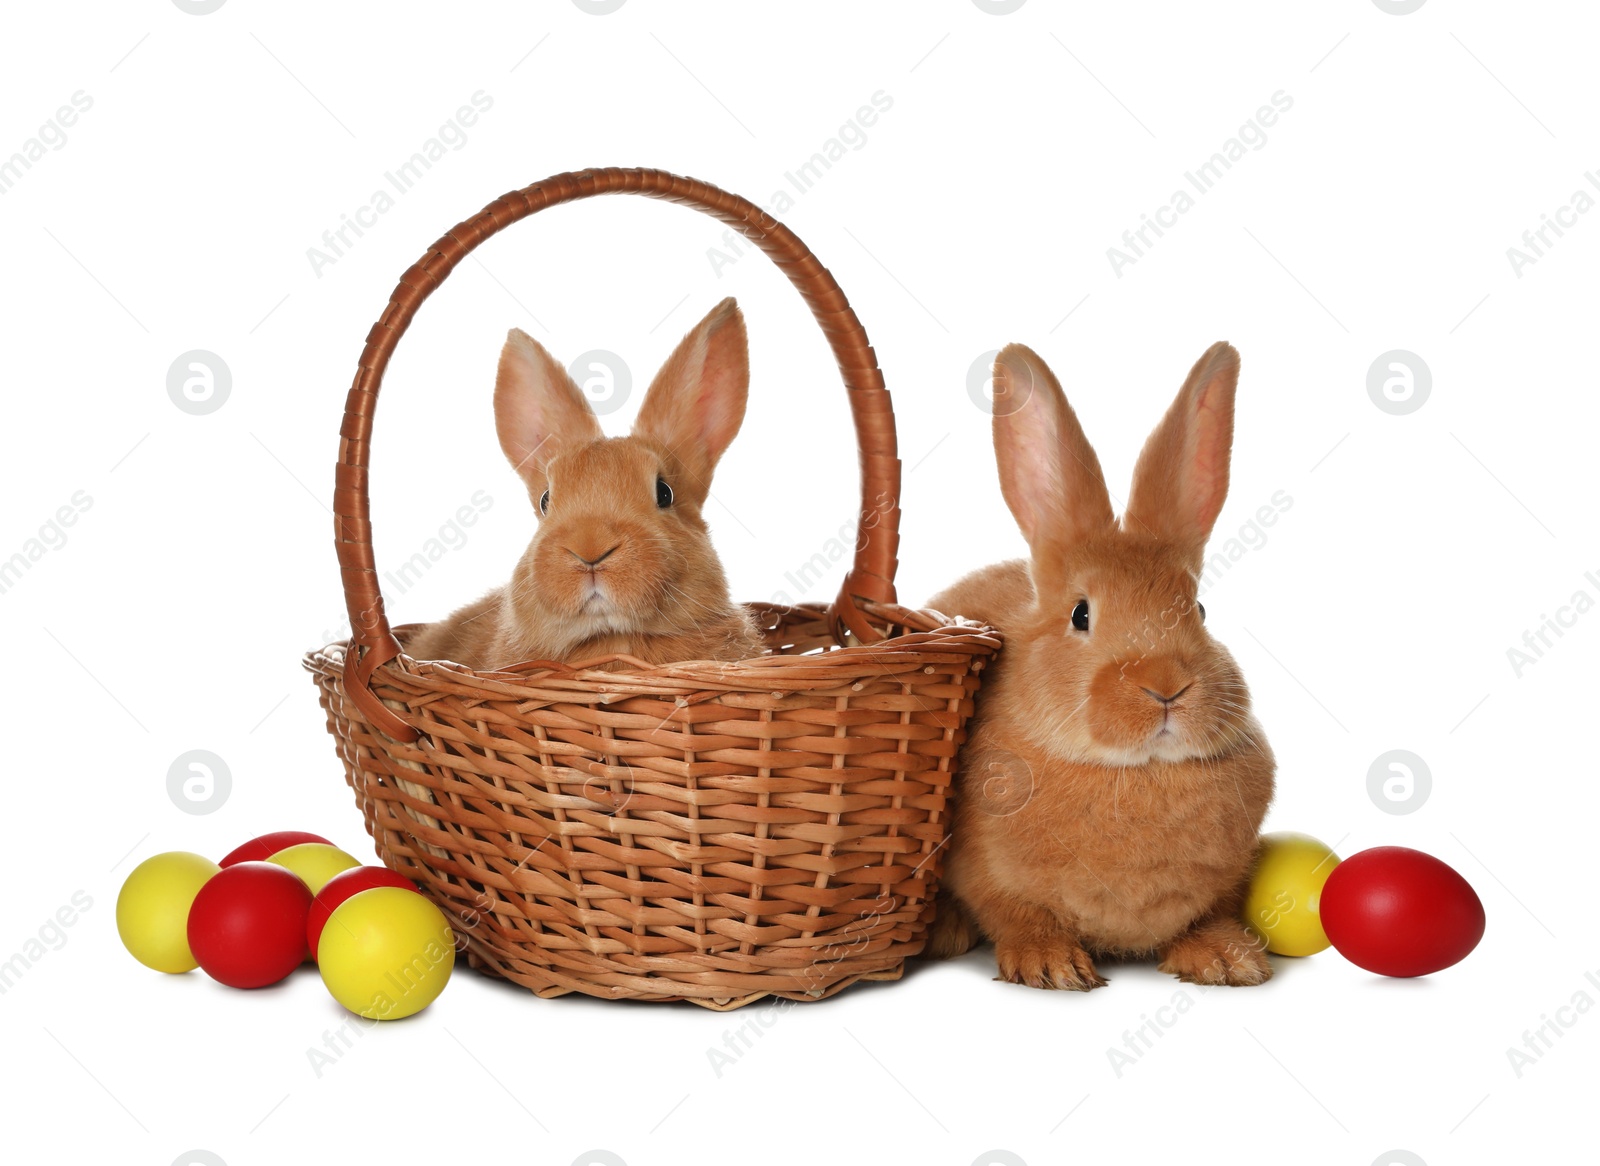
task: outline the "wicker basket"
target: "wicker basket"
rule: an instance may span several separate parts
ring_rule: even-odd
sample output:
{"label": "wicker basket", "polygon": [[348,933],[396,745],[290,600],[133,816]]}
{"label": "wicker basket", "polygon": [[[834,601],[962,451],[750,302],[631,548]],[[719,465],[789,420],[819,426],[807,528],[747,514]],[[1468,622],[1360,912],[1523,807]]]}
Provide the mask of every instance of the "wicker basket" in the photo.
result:
{"label": "wicker basket", "polygon": [[[551,997],[568,993],[733,1008],[771,994],[798,1001],[823,998],[858,980],[898,979],[905,960],[921,951],[932,912],[955,763],[984,663],[1000,646],[991,628],[894,604],[900,470],[890,399],[864,331],[833,279],[798,238],[754,204],[699,181],[651,170],[603,169],[558,175],[502,197],[440,239],[402,277],[365,345],[347,402],[335,485],[336,537],[353,639],[307,654],[339,753],[381,860],[419,883],[449,917],[471,965]],[[387,624],[369,536],[368,455],[376,397],[391,354],[423,301],[472,249],[518,219],[560,203],[606,193],[633,193],[683,203],[719,218],[758,245],[798,287],[831,344],[848,391],[860,453],[863,504],[855,560],[832,606],[751,606],[766,632],[770,655],[735,663],[693,662],[656,667],[625,659],[626,671],[596,669],[602,661],[536,662],[489,673],[403,655],[408,628]]]}

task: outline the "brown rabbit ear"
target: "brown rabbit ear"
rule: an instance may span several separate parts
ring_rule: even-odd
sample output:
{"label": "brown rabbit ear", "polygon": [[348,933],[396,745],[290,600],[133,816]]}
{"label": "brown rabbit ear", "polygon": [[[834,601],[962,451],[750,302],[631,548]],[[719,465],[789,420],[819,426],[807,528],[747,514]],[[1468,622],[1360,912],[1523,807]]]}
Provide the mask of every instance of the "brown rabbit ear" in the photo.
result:
{"label": "brown rabbit ear", "polygon": [[993,433],[1003,495],[1032,551],[1035,568],[1057,564],[1064,549],[1085,536],[1112,528],[1115,518],[1098,459],[1053,373],[1040,357],[1022,344],[1012,344],[1000,351],[994,365]]}
{"label": "brown rabbit ear", "polygon": [[653,380],[632,431],[636,435],[670,449],[690,477],[687,487],[704,501],[716,464],[739,430],[745,413],[749,378],[747,336],[743,317],[734,299],[728,298],[717,304],[699,324],[686,335]]}
{"label": "brown rabbit ear", "polygon": [[604,435],[590,403],[568,373],[543,347],[521,330],[513,329],[508,335],[499,363],[494,404],[500,446],[516,471],[531,485],[543,479],[548,462],[562,449],[598,440]]}
{"label": "brown rabbit ear", "polygon": [[1146,441],[1135,467],[1133,484],[1123,521],[1124,528],[1135,533],[1150,533],[1199,550],[1204,547],[1224,503],[1228,487],[1236,389],[1240,365],[1239,353],[1224,341],[1212,345],[1193,367],[1167,414]]}

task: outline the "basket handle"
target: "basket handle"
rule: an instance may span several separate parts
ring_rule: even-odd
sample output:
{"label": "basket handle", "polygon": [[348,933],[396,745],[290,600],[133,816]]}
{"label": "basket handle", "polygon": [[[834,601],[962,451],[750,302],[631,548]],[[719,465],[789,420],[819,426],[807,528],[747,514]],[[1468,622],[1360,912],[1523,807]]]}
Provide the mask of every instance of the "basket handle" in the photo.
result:
{"label": "basket handle", "polygon": [[786,274],[810,307],[834,353],[848,393],[860,458],[861,507],[854,563],[828,613],[835,640],[843,644],[847,630],[866,643],[884,638],[857,606],[857,600],[894,603],[899,521],[900,468],[891,399],[864,330],[834,279],[799,238],[755,204],[702,181],[657,170],[608,168],[559,174],[501,197],[445,234],[402,275],[383,314],[370,331],[346,403],[336,475],[335,537],[354,643],[345,671],[345,691],[375,727],[397,740],[413,741],[419,736],[370,690],[374,672],[402,652],[385,614],[372,545],[369,498],[369,449],[377,396],[388,361],[419,307],[464,257],[507,226],[544,208],[601,194],[631,193],[685,204],[720,219],[759,247]]}

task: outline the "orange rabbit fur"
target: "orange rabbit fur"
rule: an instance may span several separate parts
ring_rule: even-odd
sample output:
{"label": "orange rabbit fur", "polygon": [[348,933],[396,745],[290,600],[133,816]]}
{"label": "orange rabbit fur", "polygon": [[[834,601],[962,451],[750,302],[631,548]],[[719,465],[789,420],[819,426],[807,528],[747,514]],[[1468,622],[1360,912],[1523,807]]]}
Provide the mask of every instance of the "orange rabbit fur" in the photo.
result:
{"label": "orange rabbit fur", "polygon": [[953,834],[930,952],[957,955],[986,938],[994,941],[1000,978],[1036,987],[1086,990],[1103,985],[1091,955],[1158,956],[1161,969],[1193,983],[1254,985],[1272,974],[1266,955],[1239,920],[1239,909],[1273,786],[1274,763],[1235,660],[1208,632],[1196,597],[1204,546],[1226,496],[1239,354],[1221,342],[1203,354],[1139,457],[1125,514],[1116,521],[1099,463],[1055,377],[1037,355],[1019,344],[1003,349],[995,363],[994,439],[1004,495],[1030,547],[1031,559],[982,568],[929,601],[931,607],[991,622],[1006,634],[1006,646],[990,669],[964,751]]}
{"label": "orange rabbit fur", "polygon": [[702,516],[714,468],[743,421],[748,383],[747,339],[742,315],[732,298],[719,303],[681,342],[650,387],[630,436],[607,439],[587,398],[561,365],[526,334],[513,329],[502,352],[495,393],[496,422],[502,450],[525,481],[540,517],[538,530],[508,585],[416,632],[406,649],[415,659],[448,659],[482,671],[530,660],[586,660],[621,652],[654,664],[695,660],[739,660],[763,654],[763,640],[748,613],[730,599],[725,575]]}

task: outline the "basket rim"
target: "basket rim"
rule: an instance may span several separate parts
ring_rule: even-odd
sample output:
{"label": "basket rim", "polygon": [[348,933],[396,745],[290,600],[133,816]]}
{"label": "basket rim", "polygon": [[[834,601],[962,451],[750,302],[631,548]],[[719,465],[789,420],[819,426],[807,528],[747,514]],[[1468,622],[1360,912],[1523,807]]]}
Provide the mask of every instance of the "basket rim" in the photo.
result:
{"label": "basket rim", "polygon": [[[1003,634],[987,623],[960,616],[950,616],[931,608],[918,609],[861,600],[861,610],[878,622],[909,630],[874,642],[849,644],[811,653],[771,652],[734,661],[692,660],[652,664],[620,653],[578,661],[535,660],[502,669],[478,670],[449,660],[420,660],[403,652],[387,665],[422,683],[465,686],[485,693],[528,696],[534,688],[547,700],[555,687],[569,697],[584,691],[616,696],[664,694],[679,690],[704,693],[708,699],[718,693],[799,691],[832,686],[870,661],[882,664],[915,657],[931,665],[930,657],[947,653],[966,661],[975,647],[986,656],[1002,648]],[[302,666],[311,673],[340,673],[346,668],[355,640],[334,641],[305,653]],[[801,612],[823,621],[829,610],[828,604],[786,605],[759,603],[746,605],[770,612]],[[803,670],[828,673],[803,683],[782,683],[783,673]],[[399,635],[426,625],[412,622],[392,629]],[[629,665],[618,670],[599,667],[619,660]]]}

